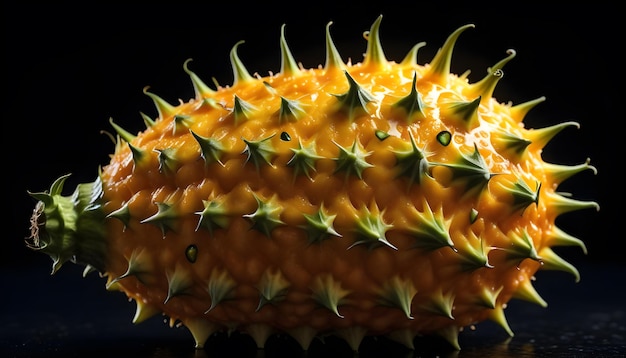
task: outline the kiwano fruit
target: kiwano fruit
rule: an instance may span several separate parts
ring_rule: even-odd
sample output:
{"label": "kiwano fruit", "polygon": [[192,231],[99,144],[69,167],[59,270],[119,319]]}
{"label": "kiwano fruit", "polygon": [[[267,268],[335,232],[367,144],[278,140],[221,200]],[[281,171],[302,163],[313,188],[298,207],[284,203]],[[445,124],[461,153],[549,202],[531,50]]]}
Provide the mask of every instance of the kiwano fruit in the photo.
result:
{"label": "kiwano fruit", "polygon": [[517,105],[499,103],[492,95],[506,63],[515,57],[513,49],[478,82],[470,84],[466,76],[449,73],[455,40],[473,24],[462,26],[450,35],[429,64],[417,65],[417,51],[424,43],[416,44],[401,62],[387,61],[379,37],[380,16],[365,34],[367,46],[362,63],[343,63],[326,26],[326,63],[318,68],[304,69],[294,60],[281,27],[281,72],[263,77],[249,73],[237,54],[238,42],[229,53],[235,81],[229,86],[209,87],[184,64],[195,90],[195,98],[173,105],[145,89],[159,113],[155,120],[142,113],[146,130],[134,135],[113,122],[115,149],[108,164],[100,168],[93,182],[79,184],[69,196],[62,195],[67,174],[57,179],[46,192],[28,192],[36,200],[27,245],[52,257],[54,273],[67,261],[85,265],[85,272],[98,271],[107,280],[106,289],[122,291],[137,304],[135,323],[162,312],[172,325],[185,325],[200,349],[214,332],[235,330],[249,334],[260,348],[273,333],[288,333],[306,350],[315,337],[336,334],[357,350],[364,336],[386,336],[411,348],[416,335],[440,335],[459,350],[458,332],[490,319],[513,335],[503,312],[511,298],[547,305],[531,284],[537,270],[562,270],[580,278],[577,269],[554,252],[552,247],[577,245],[586,252],[585,243],[554,225],[559,214],[600,206],[596,202],[576,200],[556,190],[563,181],[584,170],[596,170],[588,161],[571,167],[542,161],[542,148],[564,128],[579,125],[571,121],[539,129],[525,129],[523,119],[544,97]]}

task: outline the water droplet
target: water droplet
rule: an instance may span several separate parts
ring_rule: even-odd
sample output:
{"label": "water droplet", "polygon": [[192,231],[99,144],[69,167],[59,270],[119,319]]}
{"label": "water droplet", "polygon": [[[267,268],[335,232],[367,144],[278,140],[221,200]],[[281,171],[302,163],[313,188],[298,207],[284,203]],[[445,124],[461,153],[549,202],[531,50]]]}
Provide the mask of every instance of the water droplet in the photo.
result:
{"label": "water droplet", "polygon": [[390,136],[390,134],[384,131],[380,130],[376,130],[375,132],[375,136],[380,140],[382,141],[384,140]]}
{"label": "water droplet", "polygon": [[444,146],[448,146],[451,141],[452,135],[449,131],[442,131],[437,134],[437,141]]}
{"label": "water droplet", "polygon": [[185,254],[188,261],[192,263],[195,263],[197,258],[198,250],[197,246],[195,245],[189,245],[186,249]]}

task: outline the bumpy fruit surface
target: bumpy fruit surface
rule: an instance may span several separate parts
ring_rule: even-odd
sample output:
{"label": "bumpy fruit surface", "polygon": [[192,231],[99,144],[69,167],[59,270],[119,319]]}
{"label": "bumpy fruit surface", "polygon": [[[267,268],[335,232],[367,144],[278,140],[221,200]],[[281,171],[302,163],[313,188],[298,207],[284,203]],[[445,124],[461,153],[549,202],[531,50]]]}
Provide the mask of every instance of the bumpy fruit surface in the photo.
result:
{"label": "bumpy fruit surface", "polygon": [[496,321],[511,335],[503,310],[513,297],[546,305],[531,283],[537,270],[563,270],[578,278],[578,270],[554,253],[554,246],[585,244],[555,226],[557,216],[575,210],[599,207],[595,202],[577,200],[557,192],[558,185],[576,173],[593,168],[588,161],[571,167],[542,161],[542,149],[561,129],[578,124],[569,122],[539,129],[525,129],[523,119],[543,98],[516,105],[498,103],[492,96],[505,64],[515,56],[513,49],[478,82],[450,73],[451,54],[458,36],[473,25],[465,25],[452,33],[429,64],[417,65],[418,43],[401,62],[387,61],[379,37],[380,16],[366,34],[367,48],[362,63],[343,63],[326,27],[326,64],[309,70],[298,66],[286,43],[283,25],[280,39],[282,63],[280,72],[266,77],[250,75],[237,54],[238,42],[230,52],[235,83],[211,89],[184,64],[195,88],[195,98],[173,105],[145,89],[159,110],[157,120],[144,116],[147,129],[135,136],[111,121],[117,135],[115,151],[94,182],[81,184],[67,197],[62,192],[67,175],[56,180],[48,192],[28,193],[37,200],[28,245],[51,256],[55,273],[67,260],[86,265],[86,271],[97,270],[107,278],[107,289],[122,291],[137,302],[136,323],[160,312],[189,328],[198,348],[216,331],[236,329],[251,335],[260,348],[275,331],[289,333],[307,350],[314,337],[331,333],[342,337],[356,350],[365,335],[385,335],[410,347],[416,335],[440,334],[458,349],[459,330],[486,320]]}

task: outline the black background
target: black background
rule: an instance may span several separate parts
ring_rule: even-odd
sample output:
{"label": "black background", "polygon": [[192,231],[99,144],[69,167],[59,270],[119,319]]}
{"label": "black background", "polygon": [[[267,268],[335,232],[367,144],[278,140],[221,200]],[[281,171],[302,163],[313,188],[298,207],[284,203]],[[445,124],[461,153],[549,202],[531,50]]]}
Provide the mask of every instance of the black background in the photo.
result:
{"label": "black background", "polygon": [[[211,86],[213,76],[221,85],[230,84],[233,78],[228,55],[236,41],[245,40],[238,53],[250,72],[263,75],[280,70],[279,27],[286,23],[286,38],[295,59],[310,68],[324,63],[325,25],[332,20],[331,34],[344,61],[361,62],[366,45],[362,35],[382,13],[380,35],[388,60],[401,61],[414,44],[424,41],[428,44],[418,53],[418,63],[429,62],[450,33],[468,22],[477,25],[461,34],[453,56],[452,71],[458,73],[471,69],[470,80],[475,82],[485,76],[487,68],[505,57],[507,48],[516,49],[518,55],[504,67],[505,75],[493,94],[502,102],[522,103],[545,95],[547,100],[528,113],[527,127],[539,128],[567,121],[579,121],[581,129],[566,128],[544,150],[544,160],[562,164],[580,164],[588,157],[599,172],[586,171],[565,182],[560,190],[573,192],[576,199],[598,201],[602,210],[588,209],[563,215],[558,221],[560,228],[584,240],[590,252],[584,256],[579,248],[557,248],[557,252],[574,264],[591,265],[624,264],[624,213],[618,205],[624,201],[623,78],[623,26],[617,5],[537,5],[508,3],[504,5],[470,2],[466,5],[422,2],[369,4],[357,2],[305,3],[251,5],[237,2],[190,4],[184,2],[136,5],[116,5],[93,2],[59,5],[2,3],[3,43],[3,134],[2,159],[4,220],[8,229],[1,237],[0,268],[18,284],[9,291],[19,296],[21,288],[37,284],[14,279],[25,272],[35,272],[34,280],[49,281],[50,259],[27,249],[24,243],[34,202],[26,192],[47,190],[54,179],[66,173],[72,173],[65,187],[71,190],[77,183],[94,180],[99,166],[107,163],[114,144],[100,130],[111,131],[107,120],[111,117],[131,133],[145,128],[139,112],[156,117],[153,101],[141,92],[145,86],[171,103],[193,97],[193,88],[181,65],[191,57],[190,68]],[[625,279],[614,277],[618,284],[612,289],[622,290]],[[105,297],[104,301],[124,299]]]}

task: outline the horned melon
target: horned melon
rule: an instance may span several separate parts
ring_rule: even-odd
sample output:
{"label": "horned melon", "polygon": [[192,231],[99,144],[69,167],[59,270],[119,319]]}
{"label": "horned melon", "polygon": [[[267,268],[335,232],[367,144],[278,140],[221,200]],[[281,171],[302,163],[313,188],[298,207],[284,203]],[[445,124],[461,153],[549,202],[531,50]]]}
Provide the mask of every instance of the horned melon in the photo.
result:
{"label": "horned melon", "polygon": [[513,335],[503,312],[509,300],[517,298],[546,305],[531,283],[537,270],[563,270],[579,278],[577,269],[553,252],[554,246],[578,246],[586,252],[585,243],[554,225],[559,214],[600,206],[596,202],[576,200],[557,191],[560,183],[583,170],[596,170],[588,160],[572,167],[542,161],[542,149],[561,129],[579,125],[573,121],[538,129],[525,128],[523,119],[544,97],[516,105],[498,102],[492,95],[506,64],[517,55],[512,49],[477,83],[449,72],[453,48],[459,36],[474,25],[469,23],[453,32],[428,65],[417,64],[417,51],[425,43],[416,44],[401,62],[387,60],[380,39],[381,15],[365,34],[367,46],[362,63],[344,63],[330,35],[330,21],[326,28],[326,63],[307,70],[295,61],[285,39],[285,25],[280,33],[281,71],[264,77],[250,74],[238,56],[236,42],[230,54],[234,78],[233,85],[210,87],[184,64],[195,90],[195,98],[173,105],[145,88],[159,113],[156,120],[142,113],[147,129],[135,135],[111,120],[115,149],[108,164],[100,168],[94,182],[79,184],[71,195],[63,195],[67,174],[55,180],[48,191],[27,193],[36,200],[27,245],[52,257],[54,274],[67,260],[86,266],[85,272],[100,271],[109,290],[120,290],[137,303],[136,323],[162,312],[172,325],[181,323],[189,329],[199,349],[215,331],[234,330],[248,333],[260,348],[275,331],[290,334],[307,350],[314,337],[331,334],[344,338],[355,351],[365,335],[387,336],[412,348],[415,335],[439,334],[459,350],[458,335],[462,328],[492,319]]}

